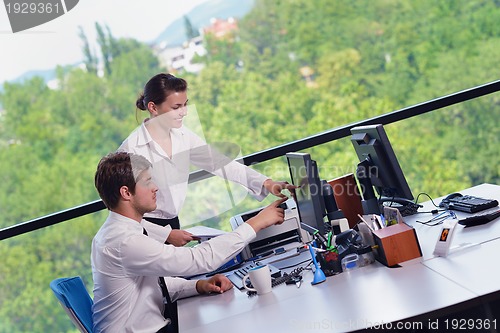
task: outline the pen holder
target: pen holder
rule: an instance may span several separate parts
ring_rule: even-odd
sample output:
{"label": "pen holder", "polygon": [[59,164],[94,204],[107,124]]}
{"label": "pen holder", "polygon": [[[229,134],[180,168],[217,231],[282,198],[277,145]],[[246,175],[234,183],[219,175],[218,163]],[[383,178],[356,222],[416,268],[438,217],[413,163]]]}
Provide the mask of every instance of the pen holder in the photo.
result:
{"label": "pen holder", "polygon": [[326,276],[331,276],[342,272],[341,263],[338,253],[333,251],[326,251],[317,253],[316,258]]}
{"label": "pen holder", "polygon": [[390,267],[402,262],[423,256],[421,250],[415,230],[410,226],[404,223],[399,223],[372,232],[375,244],[378,248],[375,252],[376,259],[383,264]]}

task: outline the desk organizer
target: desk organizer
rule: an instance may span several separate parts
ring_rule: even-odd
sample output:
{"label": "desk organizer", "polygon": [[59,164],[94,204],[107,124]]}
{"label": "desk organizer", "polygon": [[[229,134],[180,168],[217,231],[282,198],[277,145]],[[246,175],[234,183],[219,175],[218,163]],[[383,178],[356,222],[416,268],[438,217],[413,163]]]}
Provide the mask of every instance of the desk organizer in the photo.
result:
{"label": "desk organizer", "polygon": [[378,247],[375,252],[375,256],[378,261],[387,266],[393,266],[402,262],[420,257],[422,256],[420,245],[414,228],[404,223],[399,223],[377,230],[373,230],[374,242]]}
{"label": "desk organizer", "polygon": [[326,276],[331,276],[342,272],[341,262],[338,253],[331,251],[327,251],[325,252],[317,252],[316,258]]}

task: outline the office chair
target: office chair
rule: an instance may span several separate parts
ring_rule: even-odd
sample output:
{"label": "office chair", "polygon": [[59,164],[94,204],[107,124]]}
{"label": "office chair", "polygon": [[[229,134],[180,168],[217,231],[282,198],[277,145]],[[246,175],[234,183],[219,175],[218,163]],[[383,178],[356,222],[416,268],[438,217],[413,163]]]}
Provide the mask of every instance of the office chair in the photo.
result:
{"label": "office chair", "polygon": [[88,292],[80,276],[74,277],[67,277],[55,279],[50,283],[50,287],[75,326],[83,333],[93,333],[93,328],[92,309],[93,301]]}

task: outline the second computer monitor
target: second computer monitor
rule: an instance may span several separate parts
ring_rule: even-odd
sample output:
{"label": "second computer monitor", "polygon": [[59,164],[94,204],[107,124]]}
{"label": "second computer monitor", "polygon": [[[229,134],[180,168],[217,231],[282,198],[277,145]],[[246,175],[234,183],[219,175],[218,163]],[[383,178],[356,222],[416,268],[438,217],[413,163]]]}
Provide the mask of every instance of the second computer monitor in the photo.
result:
{"label": "second computer monitor", "polygon": [[295,191],[294,198],[296,202],[299,215],[301,222],[318,230],[321,235],[324,235],[326,231],[324,220],[325,213],[325,208],[322,196],[322,189],[317,166],[315,161],[313,161],[308,153],[286,153],[292,184],[298,187]]}
{"label": "second computer monitor", "polygon": [[366,163],[367,176],[377,191],[380,196],[381,201],[398,203],[402,205],[411,204],[413,196],[385,131],[382,124],[356,127],[351,129],[352,136],[351,140],[359,159],[362,163]]}

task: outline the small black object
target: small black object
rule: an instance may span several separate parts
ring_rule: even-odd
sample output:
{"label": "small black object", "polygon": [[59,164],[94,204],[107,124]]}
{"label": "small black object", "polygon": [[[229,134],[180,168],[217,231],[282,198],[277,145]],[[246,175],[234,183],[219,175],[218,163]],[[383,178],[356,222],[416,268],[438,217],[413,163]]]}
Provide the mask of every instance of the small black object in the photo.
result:
{"label": "small black object", "polygon": [[276,207],[281,208],[285,210],[289,208],[288,207],[286,203],[287,202],[284,202],[280,204]]}
{"label": "small black object", "polygon": [[469,213],[474,213],[498,206],[498,201],[493,199],[487,199],[473,196],[469,195],[463,195],[459,193],[452,193],[442,200],[439,206],[446,209],[461,211]]}
{"label": "small black object", "polygon": [[257,295],[257,292],[255,291],[247,291],[247,296],[250,297]]}
{"label": "small black object", "polygon": [[273,278],[272,283],[272,287],[275,287],[283,283],[284,283],[288,284],[290,280],[294,283],[301,280],[302,278],[301,272],[306,268],[304,267],[299,267],[288,273],[284,273],[281,277]]}
{"label": "small black object", "polygon": [[341,262],[341,258],[340,258],[338,253],[333,251],[327,251],[323,252],[317,252],[316,258],[320,265],[326,277],[330,276],[335,275],[342,272]]}
{"label": "small black object", "polygon": [[465,226],[466,227],[470,227],[485,224],[499,217],[500,217],[500,209],[497,210],[492,212],[488,212],[471,216],[464,218],[459,220],[458,223]]}
{"label": "small black object", "polygon": [[302,280],[302,276],[300,275],[298,276],[293,276],[284,283],[288,285],[295,284],[295,286],[298,282]]}
{"label": "small black object", "polygon": [[444,204],[448,203],[453,199],[458,198],[464,196],[460,193],[457,192],[453,193],[452,193],[445,197],[440,204],[440,207],[444,207]]}

